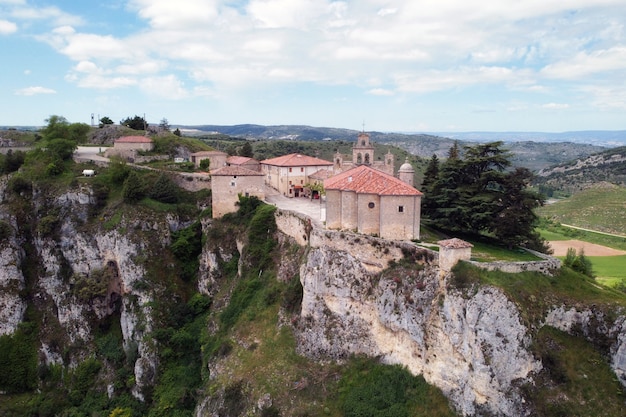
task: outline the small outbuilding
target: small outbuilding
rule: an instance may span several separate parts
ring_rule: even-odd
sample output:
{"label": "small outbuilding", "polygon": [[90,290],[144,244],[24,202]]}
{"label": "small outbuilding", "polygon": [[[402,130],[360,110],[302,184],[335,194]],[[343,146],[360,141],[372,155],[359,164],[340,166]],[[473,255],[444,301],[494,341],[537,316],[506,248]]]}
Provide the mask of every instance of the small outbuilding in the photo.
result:
{"label": "small outbuilding", "polygon": [[239,194],[246,197],[255,196],[261,200],[265,200],[263,173],[236,166],[226,166],[221,168],[211,171],[212,203],[212,218],[220,218],[229,212],[234,212],[238,209],[236,204],[239,200]]}

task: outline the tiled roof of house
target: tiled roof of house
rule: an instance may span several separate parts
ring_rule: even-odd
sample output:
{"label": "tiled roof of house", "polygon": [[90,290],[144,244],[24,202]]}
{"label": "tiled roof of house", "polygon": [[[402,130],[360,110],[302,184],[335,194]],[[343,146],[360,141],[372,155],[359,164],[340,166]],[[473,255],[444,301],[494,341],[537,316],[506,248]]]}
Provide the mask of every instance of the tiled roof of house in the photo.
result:
{"label": "tiled roof of house", "polygon": [[227,158],[227,162],[228,164],[237,165],[241,165],[245,164],[249,162],[255,162],[255,160],[253,160],[253,158],[241,156],[231,156]]}
{"label": "tiled roof of house", "polygon": [[143,136],[125,136],[119,138],[115,140],[115,143],[151,143],[153,142],[151,138]]}
{"label": "tiled roof of house", "polygon": [[334,164],[328,161],[317,158],[299,154],[289,154],[286,155],[261,161],[261,164],[277,166],[289,167],[304,166],[331,166]]}
{"label": "tiled roof of house", "polygon": [[321,169],[308,176],[311,179],[317,179],[324,180],[330,177],[334,174],[333,171],[326,169]]}
{"label": "tiled roof of house", "polygon": [[324,181],[324,189],[329,190],[352,191],[357,193],[383,195],[394,195],[419,196],[423,194],[412,186],[390,175],[378,170],[365,165],[361,165],[336,175]]}
{"label": "tiled roof of house", "polygon": [[209,173],[213,176],[263,176],[264,174],[258,171],[251,170],[243,167],[237,166],[226,166],[212,171]]}

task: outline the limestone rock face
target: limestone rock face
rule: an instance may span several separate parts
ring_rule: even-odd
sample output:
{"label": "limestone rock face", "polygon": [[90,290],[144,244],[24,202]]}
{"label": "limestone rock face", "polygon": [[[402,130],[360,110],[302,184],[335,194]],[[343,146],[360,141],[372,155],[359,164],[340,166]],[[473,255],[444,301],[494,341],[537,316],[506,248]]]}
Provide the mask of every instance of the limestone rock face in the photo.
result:
{"label": "limestone rock face", "polygon": [[[42,314],[40,357],[47,364],[63,364],[73,366],[89,355],[94,339],[94,323],[112,314],[119,314],[125,351],[136,351],[134,395],[143,399],[144,388],[155,383],[158,351],[151,339],[145,337],[152,329],[151,295],[145,290],[144,277],[146,273],[142,259],[152,251],[169,244],[171,229],[185,226],[172,214],[160,219],[154,218],[147,222],[131,218],[123,233],[103,228],[91,217],[94,199],[88,186],[82,186],[51,197],[41,190],[33,189],[32,195],[22,195],[33,211],[25,216],[33,225],[21,225],[22,231],[8,209],[0,205],[0,220],[10,225],[11,235],[0,243],[0,334],[14,333],[26,310],[26,301],[19,294],[26,286],[21,264],[25,257],[22,240],[28,240],[30,267],[33,292],[32,301]],[[86,289],[97,292],[83,294],[78,290],[80,281],[86,282],[95,274],[106,274],[106,282],[102,286]],[[64,358],[62,350],[72,345],[72,356]],[[147,232],[153,238],[147,241],[141,237]],[[1,184],[0,194],[5,197],[5,184]]]}
{"label": "limestone rock face", "polygon": [[19,267],[23,258],[23,254],[14,236],[12,235],[7,238],[5,242],[0,243],[0,307],[0,335],[12,334],[16,330],[18,325],[21,321],[27,306],[25,300],[19,295],[25,286],[24,277]]}
{"label": "limestone rock face", "polygon": [[455,291],[447,292],[444,281],[440,281],[438,268],[427,266],[416,275],[408,276],[402,274],[402,269],[385,271],[381,274],[372,274],[350,253],[321,247],[312,250],[300,272],[304,293],[301,316],[297,332],[299,352],[315,359],[340,359],[353,354],[363,354],[374,357],[381,357],[385,362],[405,365],[413,374],[422,374],[428,382],[439,387],[463,415],[490,413],[494,415],[519,416],[528,414],[517,389],[519,383],[530,380],[532,373],[542,368],[528,351],[530,340],[527,329],[522,325],[517,309],[500,290],[490,287],[482,288],[470,296]]}

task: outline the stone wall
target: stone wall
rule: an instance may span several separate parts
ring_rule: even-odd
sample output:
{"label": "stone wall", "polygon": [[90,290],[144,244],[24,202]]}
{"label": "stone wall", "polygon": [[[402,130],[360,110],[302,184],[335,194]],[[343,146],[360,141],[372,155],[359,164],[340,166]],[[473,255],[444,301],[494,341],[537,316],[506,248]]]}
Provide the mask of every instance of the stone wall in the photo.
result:
{"label": "stone wall", "polygon": [[528,251],[541,258],[544,260],[538,261],[510,262],[503,261],[489,262],[483,262],[469,261],[474,265],[480,268],[491,271],[498,270],[509,273],[518,273],[528,271],[533,271],[542,273],[546,275],[552,275],[553,271],[560,269],[562,264],[560,260],[551,256],[529,250]]}
{"label": "stone wall", "polygon": [[420,262],[438,266],[438,253],[429,249],[417,246],[411,242],[391,240],[344,231],[328,230],[313,227],[310,220],[307,216],[288,210],[277,209],[276,214],[277,227],[283,233],[291,237],[299,244],[303,246],[309,244],[313,249],[322,247],[349,253],[364,265],[371,271],[381,271],[389,266],[390,261],[397,262],[409,255]]}

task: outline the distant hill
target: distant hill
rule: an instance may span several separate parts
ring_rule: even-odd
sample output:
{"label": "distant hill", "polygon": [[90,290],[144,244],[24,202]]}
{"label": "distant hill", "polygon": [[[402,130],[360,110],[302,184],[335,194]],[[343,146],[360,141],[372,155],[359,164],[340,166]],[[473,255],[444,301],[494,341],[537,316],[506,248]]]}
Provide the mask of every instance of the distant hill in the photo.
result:
{"label": "distant hill", "polygon": [[[448,137],[431,134],[375,132],[369,132],[373,141],[379,144],[396,146],[420,157],[429,158],[434,154],[443,159],[456,140],[460,146],[469,145],[477,141],[484,142],[501,140],[506,142],[506,146],[514,155],[512,161],[515,166],[523,166],[534,171],[550,166],[584,157],[607,149],[591,141],[579,143],[564,140],[568,137],[580,138],[573,134],[586,132],[574,132],[569,136],[562,134],[562,142],[553,141],[557,134],[545,134],[550,140],[543,142],[536,142],[530,139],[523,141],[510,141],[512,133],[475,132],[466,134],[465,138],[460,138],[465,134],[455,133],[456,137]],[[287,125],[269,126],[250,124],[228,126],[222,125],[176,126],[182,130],[185,135],[203,136],[212,133],[216,133],[253,140],[354,141],[359,131],[355,130],[338,128],[315,127],[300,125]],[[529,134],[528,138],[536,138],[540,133]]]}
{"label": "distant hill", "polygon": [[562,163],[539,171],[536,183],[545,189],[560,190],[572,193],[589,188],[594,187],[598,184],[604,182],[624,186],[626,186],[626,146],[607,150],[585,157],[578,158],[567,163]]}
{"label": "distant hill", "polygon": [[580,144],[590,144],[607,147],[617,147],[626,145],[626,130],[615,131],[593,130],[588,131],[576,131],[552,133],[550,132],[439,132],[434,134],[460,140],[485,142],[488,141],[501,140],[507,142],[525,142],[529,141],[546,143],[561,142],[570,142]]}

